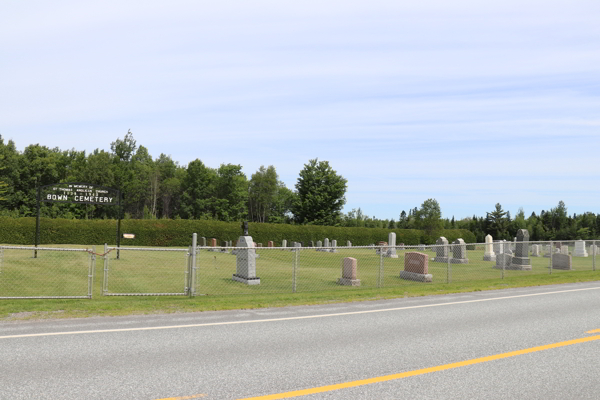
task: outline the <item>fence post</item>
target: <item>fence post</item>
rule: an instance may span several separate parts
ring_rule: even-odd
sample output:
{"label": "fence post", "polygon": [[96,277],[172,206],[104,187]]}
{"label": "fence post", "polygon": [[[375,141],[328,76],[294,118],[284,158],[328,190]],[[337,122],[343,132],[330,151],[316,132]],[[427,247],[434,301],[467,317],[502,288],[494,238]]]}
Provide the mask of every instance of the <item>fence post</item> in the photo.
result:
{"label": "fence post", "polygon": [[379,248],[380,257],[379,268],[378,284],[377,287],[379,288],[383,287],[383,277],[384,269],[383,252],[383,248],[381,245]]}
{"label": "fence post", "polygon": [[553,250],[553,243],[554,242],[550,241],[550,249],[549,266],[549,274],[552,274],[552,268]]}
{"label": "fence post", "polygon": [[593,271],[597,270],[596,269],[595,261],[596,259],[596,242],[594,239],[593,244],[593,248],[592,246],[593,252]]}
{"label": "fence post", "polygon": [[292,285],[292,289],[293,293],[296,293],[297,289],[297,283],[296,279],[297,275],[298,253],[298,248],[295,247],[293,251],[294,251],[293,270]]}
{"label": "fence post", "polygon": [[193,233],[192,240],[191,257],[188,262],[189,262],[188,276],[189,280],[188,287],[188,293],[190,297],[195,297],[196,293],[196,260],[197,238],[197,233]]}
{"label": "fence post", "polygon": [[103,259],[104,268],[103,283],[103,295],[106,295],[108,290],[108,258],[109,260],[108,251],[108,247],[106,243],[104,245],[104,249],[103,254],[104,252]]}
{"label": "fence post", "polygon": [[88,298],[91,299],[93,294],[93,278],[95,269],[96,253],[96,247],[92,245],[92,252],[90,255],[90,263],[88,273]]}
{"label": "fence post", "polygon": [[451,263],[450,259],[453,258],[453,249],[452,245],[448,244],[447,267],[447,283],[450,283],[451,281]]}

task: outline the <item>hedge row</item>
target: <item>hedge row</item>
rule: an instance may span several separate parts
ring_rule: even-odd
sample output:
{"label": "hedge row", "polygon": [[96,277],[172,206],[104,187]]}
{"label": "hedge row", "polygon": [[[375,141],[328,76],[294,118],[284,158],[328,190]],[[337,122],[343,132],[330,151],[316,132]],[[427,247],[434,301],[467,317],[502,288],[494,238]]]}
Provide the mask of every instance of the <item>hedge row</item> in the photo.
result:
{"label": "hedge row", "polygon": [[[388,234],[392,231],[396,233],[398,244],[402,243],[410,245],[435,243],[437,237],[444,236],[451,242],[458,238],[462,238],[468,243],[472,243],[476,240],[474,234],[467,230],[442,230],[429,236],[423,231],[417,230],[333,227],[323,226],[249,223],[249,233],[253,240],[266,246],[268,241],[272,241],[279,247],[284,239],[290,242],[302,242],[306,245],[325,238],[336,239],[339,246],[345,246],[348,239],[357,247],[388,240]],[[121,221],[121,233],[135,233],[135,239],[121,239],[121,245],[146,246],[187,246],[191,244],[192,233],[197,233],[198,237],[215,238],[219,241],[236,240],[241,234],[241,224],[216,221],[194,220],[135,220],[130,219]],[[53,219],[42,218],[40,224],[40,244],[78,244],[89,245],[116,244],[117,220],[87,220]],[[31,245],[35,243],[35,218],[17,218],[1,217],[0,222],[0,243],[9,244]]]}

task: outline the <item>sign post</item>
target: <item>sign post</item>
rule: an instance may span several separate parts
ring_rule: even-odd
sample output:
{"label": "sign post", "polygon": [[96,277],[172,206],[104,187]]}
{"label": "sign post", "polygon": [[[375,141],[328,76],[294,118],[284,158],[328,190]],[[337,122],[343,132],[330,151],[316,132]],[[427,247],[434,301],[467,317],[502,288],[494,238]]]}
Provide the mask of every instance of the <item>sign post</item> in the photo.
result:
{"label": "sign post", "polygon": [[87,204],[114,205],[119,206],[117,228],[117,248],[120,243],[121,202],[121,194],[120,190],[112,188],[100,186],[88,183],[74,182],[60,183],[38,187],[37,194],[37,214],[36,227],[35,248],[34,257],[37,258],[37,250],[40,240],[40,202],[51,202],[64,203]]}

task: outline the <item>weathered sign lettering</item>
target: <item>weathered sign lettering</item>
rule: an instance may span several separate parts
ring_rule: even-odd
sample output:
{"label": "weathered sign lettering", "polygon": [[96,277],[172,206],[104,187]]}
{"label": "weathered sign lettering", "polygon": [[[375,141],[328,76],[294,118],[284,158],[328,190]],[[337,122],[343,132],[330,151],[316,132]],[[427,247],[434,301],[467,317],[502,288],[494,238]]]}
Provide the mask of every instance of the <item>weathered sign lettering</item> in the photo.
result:
{"label": "weathered sign lettering", "polygon": [[43,202],[62,202],[88,204],[120,205],[120,198],[119,191],[115,189],[84,183],[60,183],[58,184],[48,185],[40,188],[42,192],[40,200]]}

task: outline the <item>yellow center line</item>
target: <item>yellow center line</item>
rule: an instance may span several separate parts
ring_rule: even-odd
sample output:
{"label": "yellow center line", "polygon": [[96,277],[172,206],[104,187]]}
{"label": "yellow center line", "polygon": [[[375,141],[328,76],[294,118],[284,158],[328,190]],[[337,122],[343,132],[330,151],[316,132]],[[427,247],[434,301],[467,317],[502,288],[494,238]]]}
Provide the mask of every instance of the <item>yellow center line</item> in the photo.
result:
{"label": "yellow center line", "polygon": [[585,332],[589,334],[596,333],[600,333],[600,329],[594,329],[596,330],[592,330]]}
{"label": "yellow center line", "polygon": [[389,375],[337,384],[318,387],[275,394],[239,399],[240,400],[271,400],[289,398],[331,391],[382,382],[446,370],[497,360],[515,356],[521,355],[577,344],[598,340],[600,340],[600,335],[566,341],[499,354],[448,364]]}
{"label": "yellow center line", "polygon": [[176,397],[172,397],[160,399],[157,400],[186,400],[199,398],[206,397],[206,394],[198,394],[196,395],[184,396]]}

